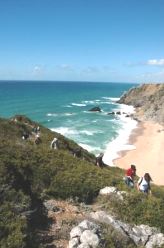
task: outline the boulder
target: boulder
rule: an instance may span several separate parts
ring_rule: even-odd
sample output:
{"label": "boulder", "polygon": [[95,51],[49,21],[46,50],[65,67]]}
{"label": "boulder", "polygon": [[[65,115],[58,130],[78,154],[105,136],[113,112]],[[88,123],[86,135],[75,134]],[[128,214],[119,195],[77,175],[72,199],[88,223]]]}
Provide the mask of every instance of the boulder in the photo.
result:
{"label": "boulder", "polygon": [[93,222],[86,220],[84,220],[77,226],[72,229],[70,233],[70,235],[69,248],[90,248],[90,247],[94,248],[98,247],[101,241],[100,236],[100,229],[98,225]]}
{"label": "boulder", "polygon": [[79,226],[74,227],[71,231],[70,234],[71,239],[75,238],[76,237],[80,237],[83,231],[83,229]]}
{"label": "boulder", "polygon": [[99,229],[99,226],[92,222],[87,220],[82,221],[78,226],[82,229],[85,230],[90,230],[94,233],[97,233]]}
{"label": "boulder", "polygon": [[107,115],[114,115],[116,113],[114,112],[108,112]]}
{"label": "boulder", "polygon": [[94,107],[89,110],[89,111],[96,112],[101,112],[101,108],[97,106],[98,107]]}
{"label": "boulder", "polygon": [[127,193],[126,191],[117,191],[119,190],[115,187],[106,187],[102,189],[101,189],[99,193],[101,195],[115,195],[117,199],[122,200],[123,200],[123,196],[128,194]]}
{"label": "boulder", "polygon": [[98,247],[100,241],[97,235],[90,230],[85,230],[80,237],[81,244],[82,243],[88,245],[90,246],[88,247],[94,247],[92,248]]}
{"label": "boulder", "polygon": [[72,238],[69,242],[69,248],[75,248],[80,246],[78,246],[79,244],[79,238]]}
{"label": "boulder", "polygon": [[102,189],[101,189],[99,193],[101,195],[105,195],[113,193],[116,193],[117,192],[117,188],[115,187],[106,187]]}
{"label": "boulder", "polygon": [[146,248],[161,247],[163,244],[164,246],[164,235],[161,233],[157,233],[159,234],[152,235],[149,239],[149,240],[146,244]]}

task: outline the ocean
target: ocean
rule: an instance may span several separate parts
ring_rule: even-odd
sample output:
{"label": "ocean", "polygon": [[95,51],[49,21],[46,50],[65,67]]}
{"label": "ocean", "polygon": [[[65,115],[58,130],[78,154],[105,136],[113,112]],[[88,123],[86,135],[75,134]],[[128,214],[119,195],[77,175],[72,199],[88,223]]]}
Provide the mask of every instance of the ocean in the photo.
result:
{"label": "ocean", "polygon": [[[72,139],[84,148],[96,155],[103,151],[104,155],[104,162],[112,166],[113,164],[112,160],[118,157],[118,151],[125,150],[134,149],[134,147],[128,144],[128,138],[132,130],[138,123],[125,115],[134,111],[134,107],[116,103],[120,96],[131,88],[137,86],[137,84],[127,83],[80,82],[74,82],[26,81],[0,81],[0,117],[9,118],[17,114],[25,115],[33,120],[38,122],[50,129],[60,133],[69,138]],[[101,108],[102,112],[91,112],[90,109],[97,106]],[[115,112],[119,111],[126,114],[107,114],[114,111]]]}

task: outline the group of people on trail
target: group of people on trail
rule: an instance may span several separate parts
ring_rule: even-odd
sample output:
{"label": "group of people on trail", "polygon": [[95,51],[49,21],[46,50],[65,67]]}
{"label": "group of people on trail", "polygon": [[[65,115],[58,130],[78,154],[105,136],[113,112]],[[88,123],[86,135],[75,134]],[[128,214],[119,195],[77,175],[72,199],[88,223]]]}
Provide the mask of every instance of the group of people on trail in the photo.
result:
{"label": "group of people on trail", "polygon": [[31,139],[35,141],[34,142],[35,144],[39,144],[41,143],[40,132],[40,127],[38,126],[34,126],[33,125],[32,130],[31,132],[27,131],[24,131],[22,135],[22,139],[25,140]]}
{"label": "group of people on trail", "polygon": [[[136,186],[137,186],[138,191],[146,193],[151,193],[151,190],[150,183],[152,180],[151,175],[150,177],[149,173],[145,173],[143,177],[140,177],[138,181]],[[136,175],[136,169],[135,165],[132,164],[130,168],[128,170],[127,168],[126,174],[124,180],[125,178],[125,182],[128,186],[133,188],[135,185],[134,179]]]}

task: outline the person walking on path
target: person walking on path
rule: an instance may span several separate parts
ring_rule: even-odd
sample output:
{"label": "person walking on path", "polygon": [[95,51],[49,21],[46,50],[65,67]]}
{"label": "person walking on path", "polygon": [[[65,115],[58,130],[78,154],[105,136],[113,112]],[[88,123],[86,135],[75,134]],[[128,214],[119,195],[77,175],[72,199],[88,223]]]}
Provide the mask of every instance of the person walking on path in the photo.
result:
{"label": "person walking on path", "polygon": [[96,165],[101,168],[102,168],[104,164],[103,163],[103,158],[104,154],[102,153],[100,153],[96,158]]}
{"label": "person walking on path", "polygon": [[135,165],[132,164],[130,168],[126,171],[125,179],[125,183],[130,187],[134,187],[134,179],[136,175],[136,169]]}
{"label": "person walking on path", "polygon": [[152,194],[151,193],[150,181],[152,181],[152,179],[150,175],[148,174],[150,173],[145,173],[143,177],[142,177],[138,180],[137,187],[138,191],[140,191],[148,194],[148,193]]}
{"label": "person walking on path", "polygon": [[56,137],[52,140],[51,145],[51,149],[58,149],[58,144],[59,146],[58,141],[58,139]]}

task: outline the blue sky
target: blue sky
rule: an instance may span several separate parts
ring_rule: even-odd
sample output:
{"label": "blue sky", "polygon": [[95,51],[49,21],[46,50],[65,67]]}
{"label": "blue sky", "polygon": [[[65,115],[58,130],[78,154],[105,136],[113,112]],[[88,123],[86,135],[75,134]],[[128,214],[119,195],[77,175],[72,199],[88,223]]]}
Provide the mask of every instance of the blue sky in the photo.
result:
{"label": "blue sky", "polygon": [[164,82],[164,0],[0,0],[0,79],[41,80],[68,80],[91,81],[116,82]]}

